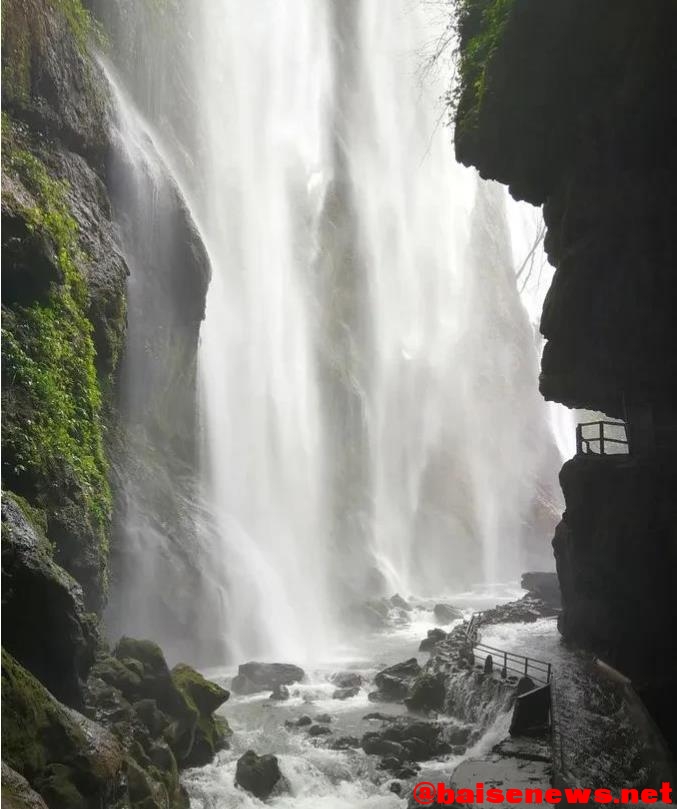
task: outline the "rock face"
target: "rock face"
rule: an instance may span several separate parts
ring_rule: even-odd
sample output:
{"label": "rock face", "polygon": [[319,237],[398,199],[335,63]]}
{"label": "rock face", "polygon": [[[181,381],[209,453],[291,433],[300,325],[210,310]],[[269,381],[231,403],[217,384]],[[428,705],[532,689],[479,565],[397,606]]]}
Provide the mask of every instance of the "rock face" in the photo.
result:
{"label": "rock face", "polygon": [[[554,0],[545,4],[535,0],[466,0],[460,4],[461,92],[456,114],[456,154],[461,161],[479,169],[481,175],[508,184],[514,197],[542,206],[547,230],[545,249],[556,271],[542,311],[541,331],[547,341],[542,359],[540,385],[543,396],[569,406],[598,411],[626,421],[630,456],[575,457],[561,471],[567,509],[553,539],[563,607],[559,628],[569,641],[583,645],[663,693],[677,685],[675,611],[669,595],[677,584],[675,477],[677,465],[677,338],[674,222],[677,216],[677,116],[672,102],[677,88],[677,66],[670,52],[677,33],[677,10],[668,0],[641,7],[632,0]],[[654,708],[657,722],[666,712]]]}
{"label": "rock face", "polygon": [[82,684],[93,661],[96,641],[95,627],[84,609],[82,589],[73,578],[54,562],[49,543],[29,521],[16,500],[7,495],[2,501],[2,593],[3,621],[2,630],[4,647],[60,700],[73,707],[83,707]]}
{"label": "rock face", "polygon": [[126,266],[115,243],[109,202],[102,179],[108,140],[108,98],[101,72],[85,51],[91,25],[84,9],[69,16],[60,7],[43,0],[8,0],[3,9],[3,257],[9,284],[3,290],[3,485],[45,512],[47,537],[55,544],[55,559],[82,584],[87,609],[100,609],[105,597],[111,497],[107,479],[107,464],[103,446],[102,400],[118,361],[124,334]]}
{"label": "rock face", "polygon": [[282,777],[279,767],[277,757],[273,755],[258,756],[254,751],[249,750],[237,761],[235,783],[261,800],[267,800]]}
{"label": "rock face", "polygon": [[663,680],[673,669],[677,607],[672,596],[674,579],[674,550],[677,539],[677,506],[673,498],[677,487],[677,471],[666,465],[658,469],[653,463],[621,456],[596,457],[578,456],[565,464],[560,475],[567,510],[557,530],[553,543],[562,593],[563,610],[558,623],[563,636],[592,650],[633,679],[644,682],[656,673]]}
{"label": "rock face", "polygon": [[304,679],[305,673],[301,668],[292,664],[249,662],[239,666],[237,675],[233,680],[231,686],[234,692],[241,694],[249,694],[267,690],[275,690],[282,686],[286,686]]}
{"label": "rock face", "polygon": [[521,582],[521,587],[550,606],[557,607],[561,607],[561,597],[559,581],[555,572],[527,572],[522,575]]}

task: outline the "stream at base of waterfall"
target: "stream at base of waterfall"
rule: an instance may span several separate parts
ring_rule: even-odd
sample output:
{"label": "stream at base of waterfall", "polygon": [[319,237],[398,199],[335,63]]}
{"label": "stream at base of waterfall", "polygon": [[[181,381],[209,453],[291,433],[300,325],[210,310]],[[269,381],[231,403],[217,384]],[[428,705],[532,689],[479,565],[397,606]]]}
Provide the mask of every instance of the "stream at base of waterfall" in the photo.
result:
{"label": "stream at base of waterfall", "polygon": [[[405,806],[414,784],[421,780],[435,782],[448,780],[456,766],[465,759],[486,753],[507,735],[511,714],[501,705],[492,714],[482,735],[465,752],[455,751],[436,759],[420,762],[420,772],[401,782],[401,795],[392,792],[393,774],[378,768],[379,758],[365,754],[359,746],[341,750],[331,749],[337,740],[351,737],[355,740],[381,727],[381,720],[364,718],[375,713],[387,716],[408,716],[403,704],[370,701],[368,694],[374,690],[373,676],[384,668],[415,656],[422,665],[428,658],[428,653],[419,651],[420,642],[431,628],[438,627],[449,633],[463,618],[441,625],[434,612],[435,604],[451,604],[461,610],[466,619],[474,612],[516,599],[524,593],[513,585],[498,585],[432,599],[406,599],[411,609],[402,613],[386,628],[354,636],[353,640],[337,648],[333,658],[304,664],[305,679],[289,687],[289,698],[281,702],[270,698],[270,689],[241,697],[233,693],[222,709],[233,730],[230,749],[222,751],[211,765],[185,773],[183,780],[195,809],[248,809],[263,806],[259,800],[235,784],[236,761],[249,749],[260,755],[275,754],[286,783],[283,788],[275,791],[265,803],[278,809],[383,809]],[[548,618],[529,625],[511,624],[501,626],[501,640],[509,648],[525,630],[533,634],[534,628],[547,638],[556,636],[555,621]],[[358,674],[362,681],[358,693],[346,699],[335,699],[336,683],[332,680],[338,672]],[[207,675],[229,687],[237,668],[208,670]],[[311,717],[313,725],[322,724],[330,731],[314,737],[309,731],[310,725],[295,725],[301,716]],[[459,719],[438,715],[436,721],[453,723]]]}

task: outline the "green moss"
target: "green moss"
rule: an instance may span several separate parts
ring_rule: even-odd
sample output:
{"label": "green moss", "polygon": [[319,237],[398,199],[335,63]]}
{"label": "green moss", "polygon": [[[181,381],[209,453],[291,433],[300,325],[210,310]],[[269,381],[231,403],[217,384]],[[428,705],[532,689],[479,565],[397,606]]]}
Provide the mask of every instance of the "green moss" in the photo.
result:
{"label": "green moss", "polygon": [[462,116],[457,116],[457,125],[472,129],[477,123],[479,113],[487,88],[488,69],[495,50],[500,42],[506,24],[515,5],[515,0],[461,0],[457,6],[457,23],[460,39],[460,82],[459,91],[464,100]]}
{"label": "green moss", "polygon": [[3,167],[6,174],[18,180],[30,194],[35,204],[16,203],[30,230],[45,233],[54,247],[54,259],[63,283],[52,284],[46,299],[3,310],[3,347],[2,368],[3,390],[3,475],[12,488],[33,499],[38,496],[44,505],[53,505],[63,495],[82,503],[99,538],[103,557],[107,552],[107,533],[111,504],[103,442],[100,388],[96,373],[92,326],[85,313],[88,304],[86,286],[79,268],[87,261],[78,244],[78,227],[68,208],[66,183],[51,177],[46,167],[39,159],[16,143],[7,119],[3,118]]}
{"label": "green moss", "polygon": [[75,749],[86,749],[86,737],[71,721],[40,683],[2,649],[2,736],[3,758],[10,766],[31,780],[33,776],[43,771],[59,754],[58,746],[64,755]]}

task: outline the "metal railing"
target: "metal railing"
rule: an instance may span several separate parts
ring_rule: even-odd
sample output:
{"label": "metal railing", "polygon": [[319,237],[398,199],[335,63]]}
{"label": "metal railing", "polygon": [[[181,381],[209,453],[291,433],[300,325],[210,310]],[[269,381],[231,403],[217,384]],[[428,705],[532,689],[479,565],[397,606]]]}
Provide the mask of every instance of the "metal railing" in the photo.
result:
{"label": "metal railing", "polygon": [[476,613],[471,616],[466,632],[466,640],[473,653],[477,652],[484,653],[485,657],[491,655],[494,666],[501,667],[501,675],[506,678],[510,673],[520,676],[527,676],[543,685],[549,683],[552,677],[552,663],[529,657],[485,644],[480,641],[479,636],[480,616]]}
{"label": "metal railing", "polygon": [[552,677],[552,664],[548,662],[493,647],[476,641],[473,645],[473,652],[478,651],[492,656],[492,660],[495,666],[500,666],[502,676],[507,676],[511,673],[520,676],[527,676],[531,679],[542,684],[548,684]]}
{"label": "metal railing", "polygon": [[[608,452],[609,445],[618,446],[625,448],[614,454],[625,454],[629,452],[628,446],[627,429],[625,423],[621,422],[601,420],[602,421],[579,423],[576,427],[576,434],[577,454],[613,454]],[[610,433],[609,428],[615,428],[616,434]],[[617,436],[622,429],[622,437]]]}

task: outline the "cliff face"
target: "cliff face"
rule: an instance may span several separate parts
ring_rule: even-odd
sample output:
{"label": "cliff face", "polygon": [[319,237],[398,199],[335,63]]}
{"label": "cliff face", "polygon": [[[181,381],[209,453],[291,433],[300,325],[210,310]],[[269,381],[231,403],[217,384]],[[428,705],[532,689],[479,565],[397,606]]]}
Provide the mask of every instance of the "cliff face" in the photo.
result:
{"label": "cliff face", "polygon": [[100,609],[105,599],[111,498],[104,446],[104,394],[111,386],[124,335],[126,267],[116,246],[107,193],[102,179],[107,149],[107,96],[103,79],[85,49],[94,27],[89,17],[77,3],[9,2],[3,3],[3,188],[2,199],[3,251],[3,486],[21,495],[44,513],[57,561],[81,582],[89,609]]}
{"label": "cliff face", "polygon": [[461,162],[478,167],[482,175],[506,183],[514,197],[542,206],[547,229],[546,250],[556,272],[544,305],[541,330],[547,341],[541,365],[540,388],[544,398],[626,419],[630,441],[630,456],[578,457],[566,464],[560,476],[567,507],[554,542],[564,606],[560,627],[565,637],[596,651],[640,680],[675,674],[669,661],[675,657],[675,610],[670,598],[677,572],[677,510],[674,499],[677,410],[677,336],[674,220],[677,215],[677,110],[674,105],[677,71],[673,50],[677,27],[677,6],[668,0],[639,4],[630,0],[550,0],[464,0],[457,9],[461,51],[461,87],[456,110],[456,152]]}
{"label": "cliff face", "polygon": [[[156,440],[186,464],[193,455],[194,435],[179,426],[194,416],[194,377],[190,371],[204,306],[208,268],[205,252],[176,193],[173,198],[172,234],[164,250],[175,253],[171,267],[163,266],[150,248],[133,267],[124,254],[125,233],[114,205],[115,110],[106,79],[94,57],[94,48],[110,46],[80,0],[4,0],[2,6],[2,406],[3,798],[59,809],[104,806],[185,807],[188,801],[177,774],[181,768],[205,764],[225,741],[227,726],[210,715],[229,695],[185,666],[170,671],[158,647],[149,642],[125,639],[112,654],[102,637],[100,617],[108,598],[113,501],[121,499],[119,479],[110,471],[119,448],[126,405],[122,359],[129,354],[127,296],[128,264],[144,294],[130,302],[133,312],[145,307],[164,315],[163,328],[142,333],[153,354],[148,354]],[[195,705],[202,692],[209,693],[208,711]],[[156,483],[168,500],[168,481]]]}
{"label": "cliff face", "polygon": [[545,398],[624,417],[624,404],[650,402],[658,410],[674,410],[677,324],[667,304],[675,296],[673,225],[677,204],[675,138],[677,115],[673,101],[677,72],[671,53],[677,28],[677,10],[669,0],[658,0],[641,8],[630,0],[587,3],[583,0],[555,0],[546,4],[523,0],[472,0],[461,5],[460,18],[462,88],[456,116],[456,148],[459,161],[477,166],[481,174],[508,184],[514,197],[544,206],[547,254],[557,270],[544,307],[541,329],[547,340],[539,386]]}

